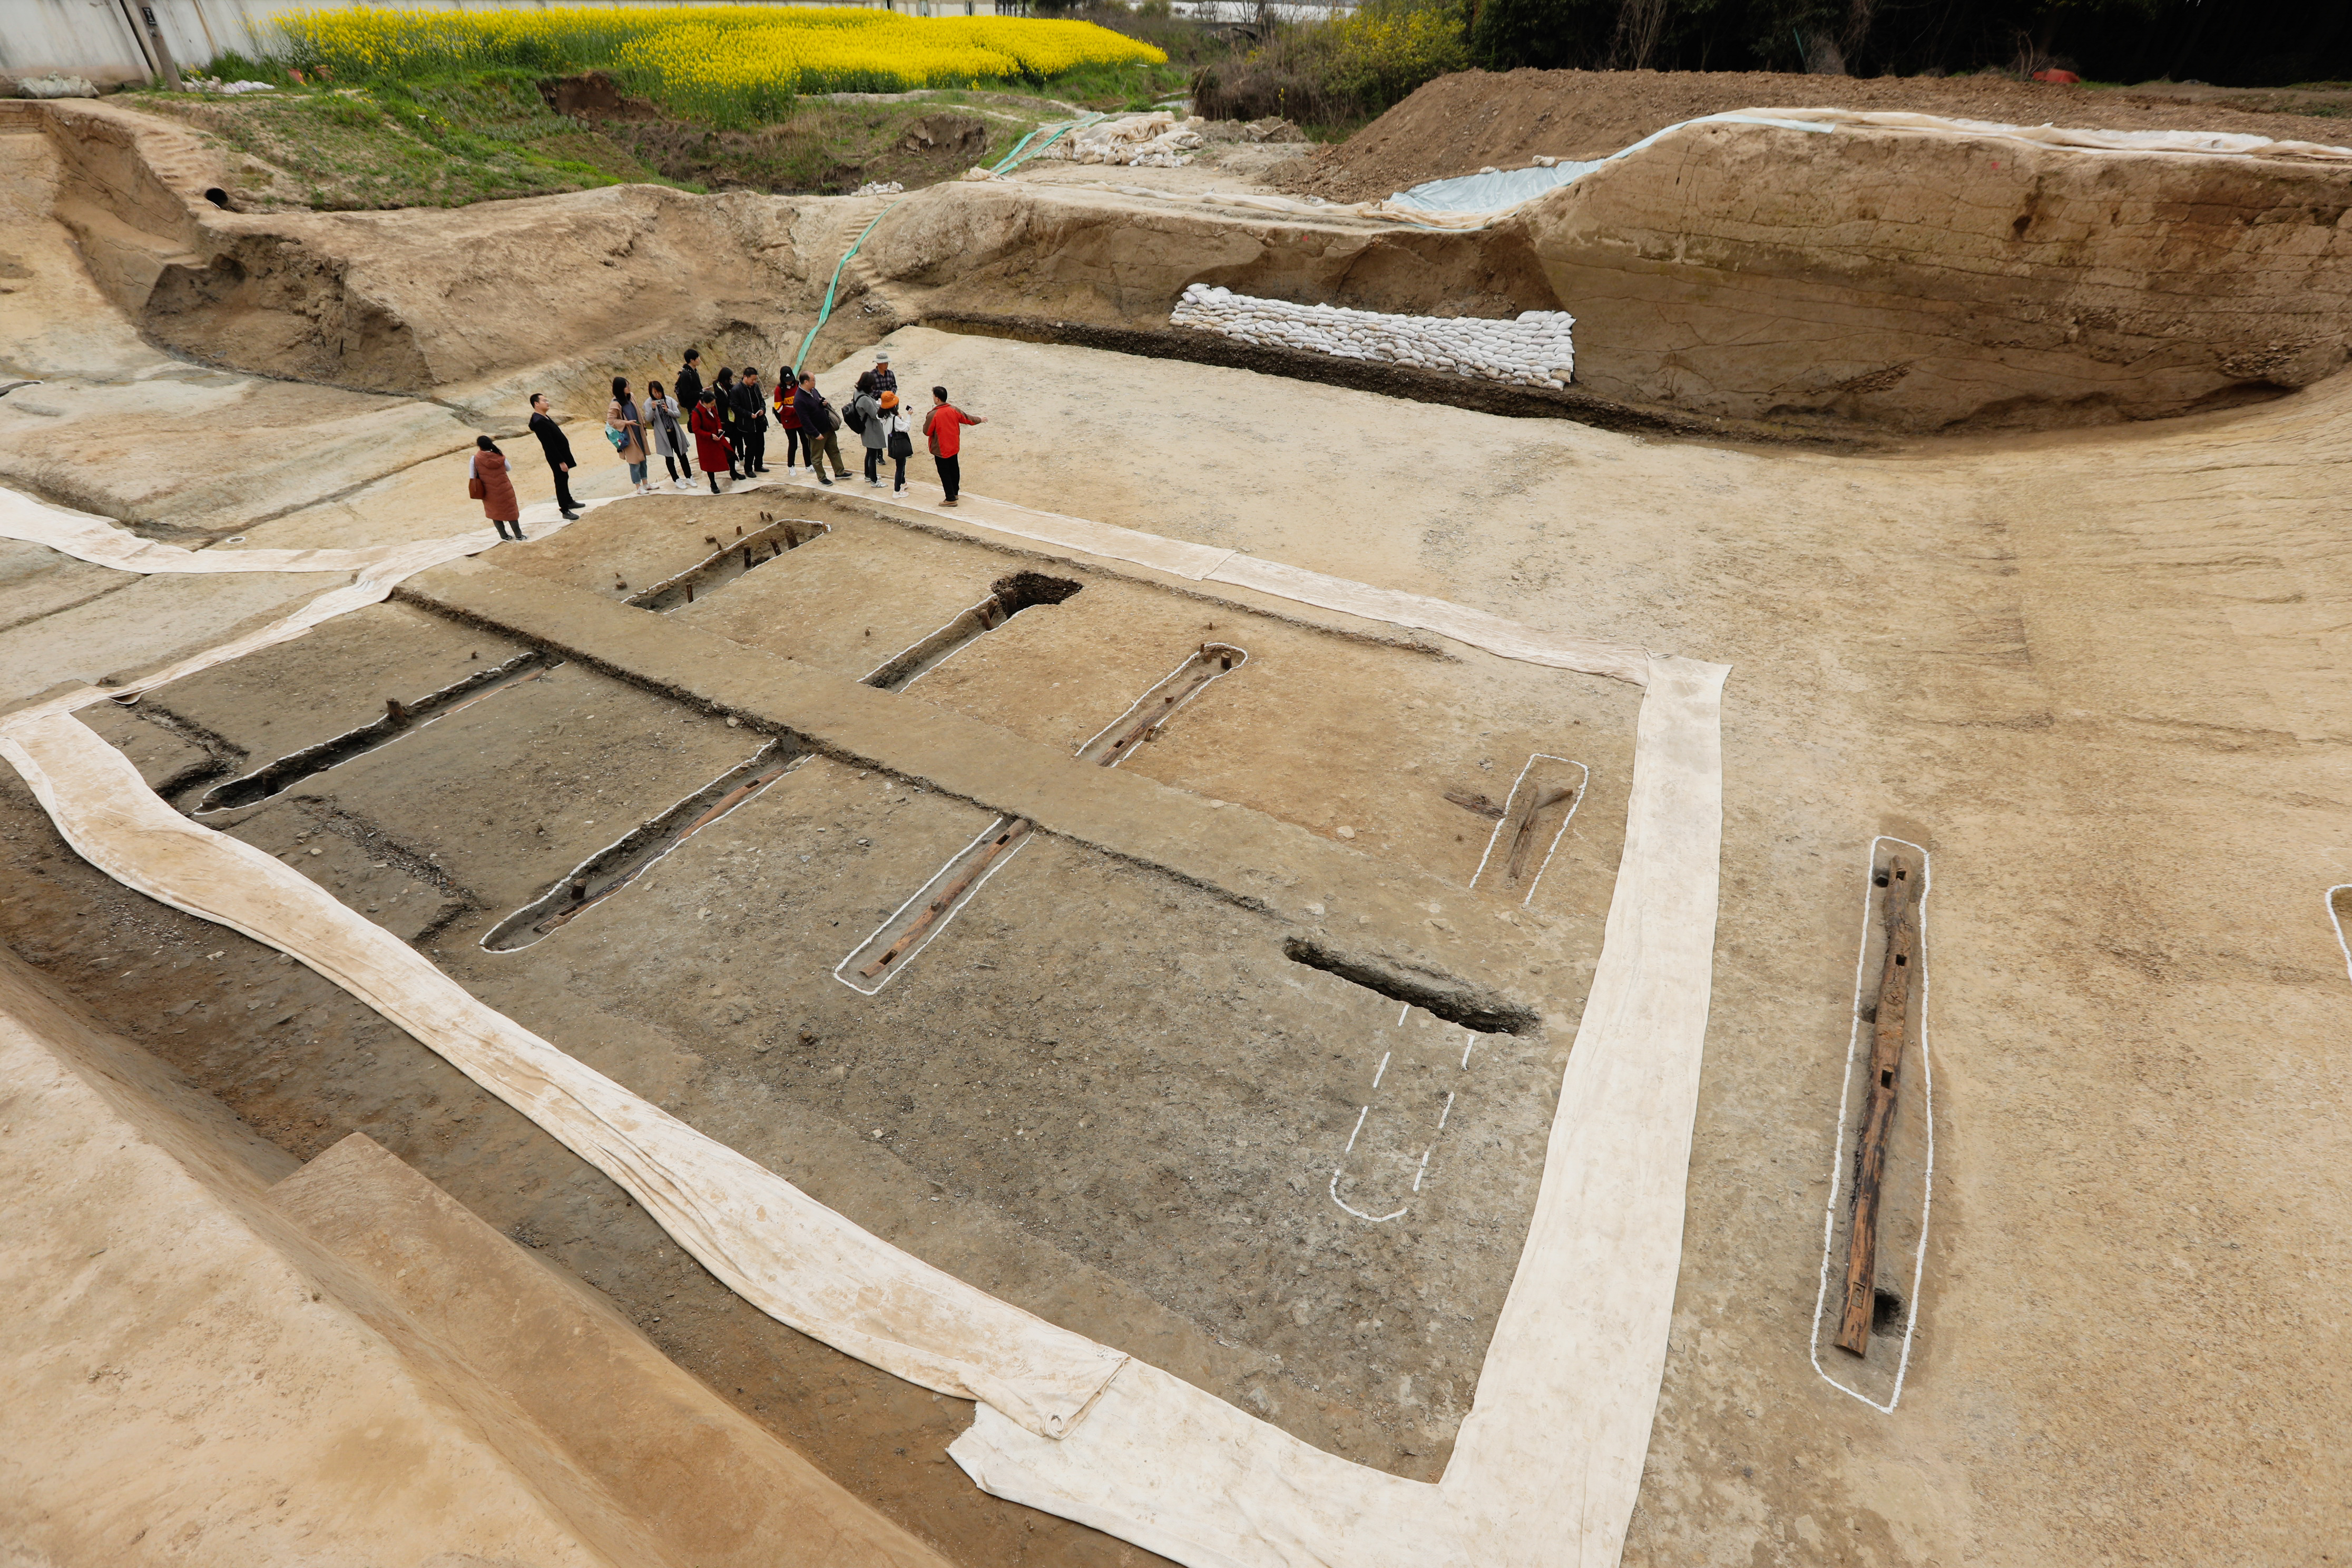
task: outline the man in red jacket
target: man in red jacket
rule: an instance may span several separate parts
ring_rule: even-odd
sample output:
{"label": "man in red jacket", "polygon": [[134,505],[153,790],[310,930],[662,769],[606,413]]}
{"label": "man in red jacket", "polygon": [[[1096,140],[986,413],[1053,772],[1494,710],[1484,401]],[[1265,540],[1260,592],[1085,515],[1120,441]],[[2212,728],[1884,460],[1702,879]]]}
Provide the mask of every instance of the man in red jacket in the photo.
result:
{"label": "man in red jacket", "polygon": [[933,387],[935,404],[922,424],[944,492],[943,505],[959,507],[961,426],[985,424],[987,419],[967,415],[950,404],[945,386]]}

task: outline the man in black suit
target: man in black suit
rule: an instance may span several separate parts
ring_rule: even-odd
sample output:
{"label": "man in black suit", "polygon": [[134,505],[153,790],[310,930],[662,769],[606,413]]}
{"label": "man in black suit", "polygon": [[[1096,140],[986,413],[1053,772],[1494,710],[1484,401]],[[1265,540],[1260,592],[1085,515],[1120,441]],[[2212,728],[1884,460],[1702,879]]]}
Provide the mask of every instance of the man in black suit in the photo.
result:
{"label": "man in black suit", "polygon": [[760,375],[756,367],[745,366],[733,390],[733,399],[743,440],[742,465],[746,476],[765,472],[765,431],[769,423],[766,400],[760,386]]}
{"label": "man in black suit", "polygon": [[[699,400],[704,384],[698,367],[699,351],[690,348],[684,352],[682,366],[677,373],[671,390],[679,410],[681,419],[688,417]],[[685,478],[691,480],[692,473],[689,452],[682,451],[677,456],[686,468]]]}
{"label": "man in black suit", "polygon": [[558,507],[565,521],[577,521],[580,508],[569,489],[568,473],[576,464],[566,436],[550,414],[546,395],[534,392],[530,400],[531,412],[528,426],[540,443],[553,475]]}

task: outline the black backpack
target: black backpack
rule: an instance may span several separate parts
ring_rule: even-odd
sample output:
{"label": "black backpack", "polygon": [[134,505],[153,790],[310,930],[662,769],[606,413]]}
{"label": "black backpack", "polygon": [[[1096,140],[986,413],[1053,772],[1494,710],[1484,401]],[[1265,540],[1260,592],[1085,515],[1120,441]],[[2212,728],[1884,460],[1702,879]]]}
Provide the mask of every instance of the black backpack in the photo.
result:
{"label": "black backpack", "polygon": [[862,435],[866,427],[866,416],[859,405],[859,400],[854,400],[844,411],[843,419],[852,432]]}

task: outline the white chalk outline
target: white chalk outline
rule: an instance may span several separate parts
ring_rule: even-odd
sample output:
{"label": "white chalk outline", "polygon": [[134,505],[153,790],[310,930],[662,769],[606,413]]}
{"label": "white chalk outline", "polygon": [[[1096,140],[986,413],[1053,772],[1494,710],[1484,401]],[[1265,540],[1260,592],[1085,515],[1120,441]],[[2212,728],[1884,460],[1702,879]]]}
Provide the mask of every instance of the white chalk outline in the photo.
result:
{"label": "white chalk outline", "polygon": [[[877,676],[916,648],[940,636],[964,617],[974,615],[997,598],[992,590],[988,595],[951,616],[950,619],[888,657],[861,679],[860,683],[871,685]],[[951,659],[989,632],[999,628],[983,626],[980,631],[944,655],[936,662],[918,671],[902,685],[891,689],[900,694],[917,681]]]}
{"label": "white chalk outline", "polygon": [[[1151,695],[1212,648],[1237,656],[1229,667],[1217,671],[1191,690],[1155,722],[1154,728],[1166,723],[1217,680],[1244,668],[1251,658],[1247,651],[1234,645],[1211,641],[1185,658],[1131,702],[1128,709],[1081,743],[1073,754],[1083,758],[1088,747],[1136,715]],[[1101,765],[1115,767],[1129,753],[1124,753]]]}
{"label": "white chalk outline", "polygon": [[2324,896],[2327,911],[2341,950],[2345,952],[2348,978],[2352,978],[2352,942],[2347,941],[2342,921],[2336,910],[2335,893],[2352,888],[2352,883],[2331,886]]}
{"label": "white chalk outline", "polygon": [[951,856],[928,881],[845,955],[832,973],[835,978],[864,995],[876,995],[967,908],[982,887],[1037,836],[1034,829],[996,858],[942,919],[930,927],[914,946],[901,954],[869,988],[844,973],[851,963],[912,907],[926,897],[956,869],[963,858],[992,837],[1002,832],[1016,819],[1010,815],[999,816],[962,849]]}
{"label": "white chalk outline", "polygon": [[[1825,1212],[1822,1257],[1809,1350],[1812,1367],[1827,1383],[1881,1413],[1891,1414],[1899,1403],[1916,1326],[1929,1226],[1934,1172],[1934,1117],[1932,1066],[1928,1047],[1928,1019],[1932,968],[1928,962],[1927,905],[1932,888],[1931,853],[1922,845],[1882,834],[1872,840],[1865,863],[1865,886],[1850,1035],[1837,1121],[1833,1129],[1831,1189]],[[1884,1405],[1830,1374],[1820,1360],[1821,1328],[1826,1304],[1839,1198],[1846,1157],[1845,1127],[1860,1028],[1863,988],[1871,932],[1871,907],[1877,852],[1881,845],[1900,845],[1919,851],[1922,877],[1918,912],[1920,1014],[1918,1050],[1923,1089],[1926,1155],[1920,1234],[1902,1347],[1889,1400]]]}
{"label": "white chalk outline", "polygon": [[[983,839],[993,834],[1002,831],[1007,824],[1014,820],[1011,816],[1003,816],[962,850],[950,859],[945,866],[911,898],[896,910],[872,933],[848,953],[833,973],[835,978],[841,980],[862,994],[870,995],[876,994],[919,953],[930,943],[940,931],[943,931],[1003,865],[1007,863],[1025,847],[1030,838],[1035,836],[1034,828],[1032,833],[999,858],[993,865],[969,889],[954,909],[949,911],[948,915],[929,930],[915,946],[904,952],[877,982],[870,990],[848,979],[842,972],[853,958],[866,950],[882,931],[896,921],[913,903],[929,891],[931,888],[939,883],[957,863]],[[1203,644],[1204,648],[1212,647],[1228,650],[1238,656],[1237,660],[1228,668],[1218,671],[1176,704],[1160,721],[1163,723],[1216,680],[1237,670],[1248,662],[1249,657],[1246,651],[1231,645],[1220,644]],[[1074,755],[1082,755],[1087,746],[1097,740],[1111,728],[1132,714],[1150,694],[1181,671],[1194,659],[1201,657],[1199,651],[1189,655],[1159,681],[1155,683],[1138,698],[1120,717],[1081,745]],[[1129,753],[1121,753],[1097,764],[1108,768],[1117,768]],[[934,665],[909,679],[908,686],[940,666]],[[962,649],[959,647],[939,662],[942,665]],[[877,667],[877,670],[887,667],[891,660],[886,660],[884,665]],[[903,656],[904,650],[900,654],[893,656],[893,660]],[[897,689],[903,694],[906,688],[902,687]],[[909,644],[909,648],[919,644]]]}
{"label": "white chalk outline", "polygon": [[[1373,1216],[1351,1206],[1338,1195],[1337,1184],[1344,1172],[1346,1156],[1351,1152],[1369,1117],[1369,1102],[1360,1108],[1359,1117],[1343,1149],[1341,1163],[1333,1171],[1328,1191],[1334,1203],[1350,1215],[1376,1225],[1400,1217],[1410,1210],[1410,1202],[1390,1215]],[[1459,1090],[1449,1090],[1435,1130],[1421,1158],[1411,1190],[1416,1194],[1422,1189],[1437,1139],[1442,1134]],[[1371,1089],[1377,1092],[1393,1056],[1393,1047],[1383,1053]],[[1465,1047],[1457,1070],[1465,1070],[1475,1037],[1475,1032],[1465,1028]],[[1412,1003],[1402,1005],[1395,1027],[1402,1027],[1412,1011]]]}
{"label": "white chalk outline", "polygon": [[1511,805],[1537,760],[1557,761],[1579,768],[1581,775],[1576,796],[1529,884],[1521,906],[1528,907],[1549,863],[1590,789],[1590,768],[1580,761],[1549,753],[1532,753],[1516,779],[1504,805],[1503,815],[1490,833],[1489,842],[1469,885],[1475,890],[1504,828],[1511,819]]}
{"label": "white chalk outline", "polygon": [[[489,940],[518,916],[543,900],[565,882],[579,878],[583,868],[610,854],[631,837],[712,787],[707,782],[578,862],[572,869],[552,882],[486,931],[475,944],[483,952],[499,956],[524,952],[554,935],[553,931],[542,932],[517,947],[492,948]],[[689,831],[603,894],[575,919],[592,918],[596,909],[606,905],[622,891],[646,877],[689,841],[699,829]],[[724,814],[730,816],[762,797],[768,790],[818,754],[809,750],[789,762],[778,774]],[[758,762],[761,756],[782,742],[772,740],[745,761],[720,776],[721,780]]]}

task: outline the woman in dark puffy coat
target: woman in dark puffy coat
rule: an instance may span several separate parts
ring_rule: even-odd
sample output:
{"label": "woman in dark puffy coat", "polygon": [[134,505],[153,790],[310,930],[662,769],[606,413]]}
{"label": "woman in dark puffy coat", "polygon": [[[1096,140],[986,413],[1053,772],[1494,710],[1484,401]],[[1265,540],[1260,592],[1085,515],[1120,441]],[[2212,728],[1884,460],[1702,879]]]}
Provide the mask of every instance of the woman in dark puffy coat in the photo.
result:
{"label": "woman in dark puffy coat", "polygon": [[477,437],[478,449],[470,460],[469,478],[478,487],[487,517],[494,522],[500,539],[524,540],[520,522],[520,505],[504,455],[487,435]]}

